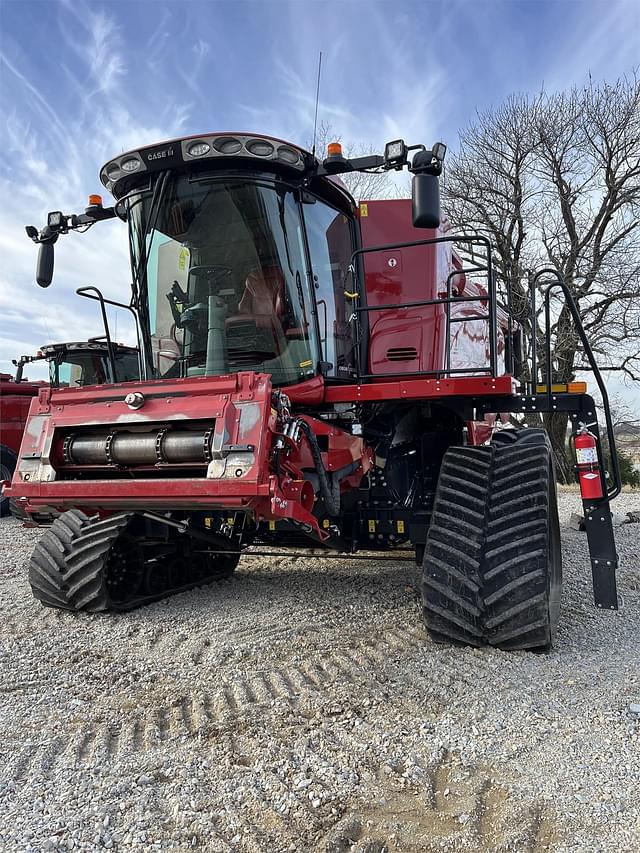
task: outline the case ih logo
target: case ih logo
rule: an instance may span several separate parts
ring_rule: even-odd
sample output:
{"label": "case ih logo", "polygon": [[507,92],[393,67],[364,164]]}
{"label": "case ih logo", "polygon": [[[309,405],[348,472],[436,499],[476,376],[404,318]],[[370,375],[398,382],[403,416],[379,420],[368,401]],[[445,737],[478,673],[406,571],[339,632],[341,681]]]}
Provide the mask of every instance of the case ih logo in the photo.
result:
{"label": "case ih logo", "polygon": [[151,152],[147,154],[147,160],[149,161],[171,157],[173,157],[174,153],[173,147],[169,147],[169,148],[157,151]]}

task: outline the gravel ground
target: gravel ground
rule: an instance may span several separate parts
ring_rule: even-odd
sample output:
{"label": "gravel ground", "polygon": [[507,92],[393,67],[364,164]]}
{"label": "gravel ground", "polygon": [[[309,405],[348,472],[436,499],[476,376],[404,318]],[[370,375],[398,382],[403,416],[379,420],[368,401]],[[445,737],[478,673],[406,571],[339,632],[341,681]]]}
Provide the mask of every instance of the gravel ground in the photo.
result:
{"label": "gravel ground", "polygon": [[[624,608],[617,613],[596,611],[592,603],[585,535],[563,526],[565,589],[557,649],[548,655],[436,646],[421,628],[416,569],[410,562],[245,558],[234,579],[123,615],[72,615],[44,609],[32,599],[26,580],[26,562],[39,534],[7,518],[0,523],[0,629],[1,643],[0,726],[0,848],[11,851],[90,850],[323,851],[327,853],[401,851],[638,851],[640,847],[640,720],[628,707],[640,701],[640,524],[616,527]],[[640,509],[640,495],[625,494],[614,503],[617,515]],[[561,493],[561,520],[580,507],[576,492]]]}

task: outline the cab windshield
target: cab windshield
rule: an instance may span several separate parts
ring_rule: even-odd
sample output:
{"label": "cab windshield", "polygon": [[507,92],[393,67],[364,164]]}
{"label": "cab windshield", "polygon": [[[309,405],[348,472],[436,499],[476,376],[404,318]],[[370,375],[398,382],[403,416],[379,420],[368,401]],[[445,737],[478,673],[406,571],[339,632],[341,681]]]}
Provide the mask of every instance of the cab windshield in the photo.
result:
{"label": "cab windshield", "polygon": [[50,382],[53,387],[77,387],[115,382],[125,382],[140,379],[140,373],[137,352],[116,350],[114,354],[114,360],[116,375],[113,377],[107,351],[97,350],[96,351],[60,352],[49,358],[49,370]]}
{"label": "cab windshield", "polygon": [[132,261],[139,291],[140,319],[156,378],[218,375],[241,370],[253,370],[271,374],[274,384],[292,384],[315,374],[318,358],[318,343],[310,295],[300,208],[292,190],[274,181],[230,177],[195,180],[187,176],[170,174],[161,191],[128,198]]}

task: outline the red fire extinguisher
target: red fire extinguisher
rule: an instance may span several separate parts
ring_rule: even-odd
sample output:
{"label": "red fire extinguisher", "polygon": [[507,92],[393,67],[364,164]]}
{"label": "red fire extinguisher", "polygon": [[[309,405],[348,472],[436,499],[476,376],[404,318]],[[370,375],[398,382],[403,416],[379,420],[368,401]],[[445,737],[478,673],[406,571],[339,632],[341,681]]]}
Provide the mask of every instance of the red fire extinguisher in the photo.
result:
{"label": "red fire extinguisher", "polygon": [[582,499],[588,500],[603,498],[601,471],[600,470],[595,436],[590,432],[585,424],[580,424],[575,440],[575,448],[579,480]]}

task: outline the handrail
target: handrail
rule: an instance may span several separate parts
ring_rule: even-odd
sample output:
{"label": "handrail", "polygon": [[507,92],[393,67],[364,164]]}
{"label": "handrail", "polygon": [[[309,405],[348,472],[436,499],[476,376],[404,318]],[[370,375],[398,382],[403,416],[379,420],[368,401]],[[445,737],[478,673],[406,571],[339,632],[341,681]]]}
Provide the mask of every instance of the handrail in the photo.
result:
{"label": "handrail", "polygon": [[[468,302],[488,302],[488,314],[467,316],[466,320],[483,319],[489,322],[489,367],[465,368],[465,373],[474,370],[490,371],[493,376],[497,375],[497,310],[496,282],[493,273],[492,252],[490,238],[476,233],[475,235],[455,235],[367,247],[356,250],[352,253],[348,269],[352,276],[356,285],[355,290],[361,294],[357,272],[356,258],[370,253],[444,243],[454,243],[481,244],[486,248],[487,266],[477,265],[468,269],[453,270],[447,277],[447,297],[429,300],[423,300],[397,304],[374,306],[363,305],[353,308],[353,319],[357,320],[360,314],[380,310],[395,310],[439,304],[446,305],[447,330],[450,328],[450,305]],[[451,281],[453,276],[470,272],[486,272],[488,278],[486,294],[469,297],[451,297]],[[363,373],[360,368],[360,335],[359,322],[355,322],[358,375],[359,379],[374,378],[380,374]],[[451,346],[450,335],[447,331],[447,361],[445,370],[438,371],[439,374],[450,374],[454,372],[450,366],[451,355],[450,350]],[[434,371],[419,371],[415,375],[432,375]]]}
{"label": "handrail", "polygon": [[[551,292],[557,288],[561,289],[565,298],[565,303],[572,317],[575,330],[579,336],[602,398],[613,479],[613,487],[608,489],[604,477],[604,466],[601,465],[601,477],[603,488],[608,500],[615,498],[621,491],[621,479],[608,394],[601,374],[582,324],[581,318],[574,298],[564,280],[557,270],[548,267],[540,270],[533,276],[532,285],[534,291],[542,275],[551,275],[554,279],[547,288],[544,295],[545,327],[546,389],[548,411],[552,410],[551,334],[550,301]],[[532,333],[535,337],[536,330],[534,317]]]}
{"label": "handrail", "polygon": [[[107,304],[127,310],[132,313],[136,327],[137,340],[140,341],[140,328],[138,315],[134,308],[130,305],[109,299],[104,297],[100,290],[94,286],[86,286],[77,289],[76,294],[89,299],[99,302],[100,306],[112,373],[115,381],[117,381],[117,374],[115,365],[114,350],[110,335],[108,321],[105,306]],[[138,346],[138,355],[139,377],[143,378],[143,364],[140,349]],[[91,292],[98,294],[93,296]]]}

